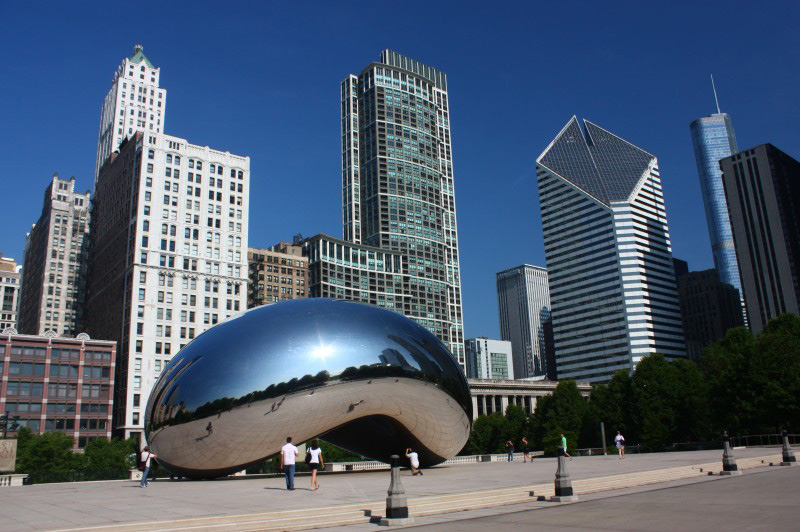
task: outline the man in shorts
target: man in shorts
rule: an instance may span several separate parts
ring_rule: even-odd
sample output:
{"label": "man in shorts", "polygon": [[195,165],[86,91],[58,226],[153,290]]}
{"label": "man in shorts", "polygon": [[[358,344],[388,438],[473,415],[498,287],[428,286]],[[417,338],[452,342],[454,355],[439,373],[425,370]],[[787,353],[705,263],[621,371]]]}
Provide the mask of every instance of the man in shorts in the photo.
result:
{"label": "man in shorts", "polygon": [[417,475],[423,475],[423,472],[419,469],[420,465],[418,455],[418,453],[414,452],[411,448],[407,448],[405,455],[409,459],[411,467],[412,475],[416,476]]}

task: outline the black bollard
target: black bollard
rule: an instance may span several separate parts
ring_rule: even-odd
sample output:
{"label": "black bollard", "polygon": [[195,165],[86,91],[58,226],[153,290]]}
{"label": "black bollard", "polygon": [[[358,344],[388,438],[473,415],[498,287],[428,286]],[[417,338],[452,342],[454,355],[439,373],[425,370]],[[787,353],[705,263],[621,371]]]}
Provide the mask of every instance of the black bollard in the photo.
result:
{"label": "black bollard", "polygon": [[574,494],[569,475],[567,471],[565,456],[563,448],[560,447],[558,451],[558,465],[555,480],[555,496],[549,498],[551,502],[569,502],[578,500],[578,496]]}
{"label": "black bollard", "polygon": [[739,475],[742,473],[738,469],[733,451],[730,444],[730,438],[726,430],[724,433],[724,440],[723,444],[724,448],[723,455],[723,471],[720,472],[720,475]]}
{"label": "black bollard", "polygon": [[380,524],[385,526],[402,525],[407,525],[413,523],[413,519],[409,517],[407,501],[400,477],[399,455],[392,455],[390,459],[391,471],[391,478],[386,500],[386,515],[380,520]]}
{"label": "black bollard", "polygon": [[783,430],[782,433],[783,440],[782,459],[781,466],[788,466],[797,465],[797,461],[795,456],[789,444],[788,434],[786,430]]}

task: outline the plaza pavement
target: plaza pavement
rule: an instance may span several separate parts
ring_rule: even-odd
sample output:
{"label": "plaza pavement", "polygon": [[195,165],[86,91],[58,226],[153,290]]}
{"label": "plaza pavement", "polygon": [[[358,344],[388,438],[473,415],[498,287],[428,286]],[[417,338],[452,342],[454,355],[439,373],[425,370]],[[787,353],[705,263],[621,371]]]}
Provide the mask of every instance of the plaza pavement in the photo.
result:
{"label": "plaza pavement", "polygon": [[[286,491],[283,478],[231,478],[212,481],[156,481],[143,490],[135,481],[122,481],[39,485],[0,489],[0,527],[3,531],[89,529],[123,532],[138,530],[281,530],[347,525],[348,529],[378,527],[370,523],[370,516],[382,515],[389,479],[388,470],[375,472],[325,474],[320,477],[320,490],[308,491],[309,477],[297,477],[295,492]],[[540,458],[531,463],[481,463],[447,466],[425,470],[425,476],[412,477],[408,471],[403,471],[402,478],[412,515],[423,525],[427,515],[469,516],[480,508],[489,508],[488,512],[516,510],[521,506],[549,505],[529,496],[529,490],[535,490],[537,495],[551,494],[556,467],[555,458]],[[576,491],[582,499],[615,490],[628,490],[661,482],[699,482],[708,480],[707,472],[721,470],[721,451],[691,452],[630,455],[623,461],[614,456],[580,457],[566,463]],[[779,461],[779,449],[736,449],[736,457],[742,468],[764,468],[762,461]]]}

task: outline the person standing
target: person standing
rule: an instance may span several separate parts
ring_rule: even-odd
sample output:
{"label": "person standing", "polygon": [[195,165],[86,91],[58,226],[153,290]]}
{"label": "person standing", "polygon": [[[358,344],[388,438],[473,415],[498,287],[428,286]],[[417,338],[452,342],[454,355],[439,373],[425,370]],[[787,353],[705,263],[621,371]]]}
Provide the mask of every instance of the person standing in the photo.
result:
{"label": "person standing", "polygon": [[287,443],[281,448],[280,465],[284,472],[286,480],[287,490],[294,490],[294,479],[296,464],[296,458],[299,453],[298,448],[292,444],[292,437],[287,437],[286,441]]}
{"label": "person standing", "polygon": [[567,457],[572,458],[568,452],[567,449],[567,440],[564,434],[562,432],[561,434],[561,442],[564,454]]}
{"label": "person standing", "polygon": [[513,442],[509,440],[506,443],[508,455],[507,462],[512,462],[514,458],[514,446]]}
{"label": "person standing", "polygon": [[311,447],[307,452],[309,455],[309,460],[308,462],[312,473],[311,484],[311,491],[316,490],[320,487],[317,481],[317,469],[324,469],[324,462],[322,454],[322,450],[319,446],[318,440],[314,439],[311,443]]}
{"label": "person standing", "polygon": [[407,448],[405,454],[407,458],[409,458],[410,463],[411,467],[412,475],[416,476],[417,475],[423,475],[423,472],[419,469],[420,465],[418,455],[418,453],[414,452],[411,448]]}
{"label": "person standing", "polygon": [[144,467],[142,474],[140,485],[143,488],[149,486],[148,478],[151,465],[151,460],[158,457],[156,454],[151,452],[149,446],[145,446],[141,454],[141,461]]}
{"label": "person standing", "polygon": [[624,459],[625,451],[625,440],[620,431],[618,431],[615,440],[615,444],[619,455],[619,459]]}
{"label": "person standing", "polygon": [[521,441],[522,441],[523,448],[522,446],[523,456],[523,463],[525,463],[529,458],[532,464],[532,459],[529,455],[530,451],[529,443],[527,437],[523,437]]}

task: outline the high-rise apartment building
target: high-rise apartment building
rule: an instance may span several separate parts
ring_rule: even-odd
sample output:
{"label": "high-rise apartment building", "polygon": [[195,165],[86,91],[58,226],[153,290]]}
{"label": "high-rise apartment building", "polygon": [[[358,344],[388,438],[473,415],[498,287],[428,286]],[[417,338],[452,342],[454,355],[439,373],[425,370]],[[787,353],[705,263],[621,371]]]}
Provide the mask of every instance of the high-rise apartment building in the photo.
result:
{"label": "high-rise apartment building", "polygon": [[487,379],[514,380],[515,377],[511,342],[502,340],[495,340],[481,337],[465,340],[465,354],[468,378]]}
{"label": "high-rise apartment building", "polygon": [[0,254],[0,331],[11,328],[17,329],[17,322],[18,310],[20,299],[21,266],[16,263],[12,258],[4,257]]}
{"label": "high-rise apartment building", "polygon": [[577,118],[573,117],[537,159],[537,169],[558,378],[594,382],[607,381],[618,370],[631,370],[647,354],[660,353],[669,358],[682,358],[686,356],[680,309],[672,260],[668,227],[656,157],[586,120],[583,131]]}
{"label": "high-rise apartment building", "polygon": [[378,61],[370,64],[360,74],[348,76],[341,84],[341,111],[343,194],[343,229],[345,241],[402,254],[405,258],[408,274],[404,293],[408,295],[407,304],[401,312],[427,328],[442,340],[464,366],[461,292],[447,77],[444,73],[386,49]]}
{"label": "high-rise apartment building", "polygon": [[497,288],[501,339],[511,342],[513,348],[514,374],[516,379],[531,378],[546,379],[556,368],[548,368],[545,340],[545,325],[550,319],[550,304],[547,269],[526,264],[497,273]]}
{"label": "high-rise apartment building", "polygon": [[754,332],[760,332],[769,320],[785,312],[800,314],[800,162],[770,144],[764,144],[720,160],[738,261],[740,269],[749,325]]}
{"label": "high-rise apartment building", "polygon": [[303,256],[303,249],[299,242],[295,244],[282,242],[268,249],[252,248],[248,249],[249,278],[247,307],[251,308],[275,302],[308,297],[307,289],[308,281],[308,259]]}
{"label": "high-rise apartment building", "polygon": [[731,285],[741,292],[741,283],[732,232],[719,161],[738,151],[736,140],[730,117],[727,113],[717,113],[691,122],[690,128],[700,182],[715,267],[719,274],[720,281]]}
{"label": "high-rise apartment building", "polygon": [[23,263],[22,290],[17,329],[21,334],[40,335],[49,330],[63,336],[74,336],[80,332],[89,241],[90,209],[90,193],[81,194],[75,191],[75,179],[63,180],[55,173],[45,192],[41,215],[27,237]]}
{"label": "high-rise apartment building", "polygon": [[308,297],[319,297],[355,301],[378,306],[400,313],[408,307],[410,297],[406,292],[408,281],[405,256],[400,253],[344,241],[321,234],[303,240],[304,255],[308,258]]}
{"label": "high-rise apartment building", "polygon": [[159,133],[164,131],[166,103],[166,90],[159,87],[160,69],[154,66],[144,54],[142,45],[136,45],[132,55],[124,60],[118,68],[112,81],[112,86],[106,96],[102,106],[97,152],[95,182],[99,175],[99,170],[110,155],[117,150],[122,140],[133,135],[137,131],[152,133]]}
{"label": "high-rise apartment building", "polygon": [[247,244],[248,232],[249,158],[190,144],[185,140],[161,133],[136,132],[101,167],[93,200],[92,236],[93,246],[87,289],[85,329],[94,336],[118,341],[117,380],[114,417],[114,434],[139,436],[142,430],[146,401],[157,378],[171,358],[193,338],[217,323],[245,310],[247,303]]}

